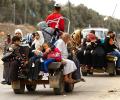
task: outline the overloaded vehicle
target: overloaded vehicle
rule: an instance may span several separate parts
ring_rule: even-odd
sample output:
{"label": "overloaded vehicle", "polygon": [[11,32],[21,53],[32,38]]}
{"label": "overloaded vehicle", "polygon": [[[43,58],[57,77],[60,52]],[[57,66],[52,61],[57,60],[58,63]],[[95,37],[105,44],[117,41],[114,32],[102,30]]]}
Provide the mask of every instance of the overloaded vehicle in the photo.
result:
{"label": "overloaded vehicle", "polygon": [[[53,62],[49,64],[48,69],[48,74],[46,78],[44,78],[44,76],[40,74],[39,76],[38,72],[39,74],[39,65],[38,67],[39,62],[35,63],[35,65],[30,61],[29,60],[30,55],[28,54],[32,51],[31,50],[27,43],[29,43],[31,44],[30,41],[29,41],[32,36],[30,38],[29,36],[29,40],[27,38],[27,42],[26,43],[25,38],[22,45],[18,48],[14,48],[14,50],[11,49],[13,48],[9,48],[9,52],[5,53],[2,59],[4,63],[4,69],[12,80],[12,82],[10,79],[10,82],[12,86],[12,88],[15,94],[19,94],[24,93],[26,87],[29,92],[34,91],[36,90],[36,86],[39,84],[43,84],[45,86],[47,84],[49,84],[51,89],[52,87],[54,92],[54,93],[58,95],[59,94],[63,94],[63,92],[72,92],[74,88],[74,83],[68,83],[64,82],[63,76],[64,77],[63,71],[64,67],[64,63],[62,62]],[[26,61],[28,60],[25,65],[19,60]],[[19,38],[14,37],[13,41],[15,41]],[[44,34],[50,35],[48,33],[48,31],[46,34],[44,30]],[[69,21],[68,27],[69,27],[70,23]],[[37,76],[33,74],[37,73]],[[18,33],[21,31],[19,29],[19,32],[15,32]],[[64,19],[67,19],[68,21],[70,20],[66,18]],[[42,59],[39,59],[39,61],[41,60],[42,62]],[[37,79],[33,79],[36,77],[37,77]],[[51,37],[52,37],[51,33],[50,36]],[[18,52],[21,51],[22,53]],[[22,72],[23,72],[25,73],[23,74]],[[16,43],[18,42],[14,42]],[[20,70],[24,70],[22,71]],[[69,31],[69,28],[68,29]],[[58,29],[57,30],[58,32]]]}
{"label": "overloaded vehicle", "polygon": [[[81,33],[83,37],[83,40],[82,45],[78,54],[78,57],[81,63],[81,69],[83,76],[87,76],[89,73],[89,75],[93,75],[94,72],[106,72],[111,76],[119,74],[119,72],[116,67],[116,63],[118,58],[117,57],[112,55],[108,53],[106,55],[104,48],[105,48],[104,41],[105,43],[105,39],[109,30],[106,28],[86,28],[82,30]],[[89,36],[90,40],[86,41],[85,38],[88,38]],[[94,34],[89,34],[92,33]],[[97,42],[96,40],[97,37]],[[83,41],[85,40],[86,42]]]}

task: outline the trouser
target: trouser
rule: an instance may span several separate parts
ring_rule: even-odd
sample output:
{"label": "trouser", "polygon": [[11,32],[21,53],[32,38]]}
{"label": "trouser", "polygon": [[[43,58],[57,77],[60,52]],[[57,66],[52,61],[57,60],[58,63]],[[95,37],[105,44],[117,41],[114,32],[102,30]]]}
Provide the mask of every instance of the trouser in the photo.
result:
{"label": "trouser", "polygon": [[120,67],[120,52],[118,51],[113,51],[108,54],[110,54],[114,56],[118,57],[118,59],[116,63],[116,65],[119,69]]}
{"label": "trouser", "polygon": [[34,62],[35,63],[33,67],[33,57],[31,60],[30,58],[29,65],[29,69],[28,78],[32,80],[34,80],[38,79],[39,69],[40,64],[40,60],[38,59],[37,58]]}
{"label": "trouser", "polygon": [[54,59],[46,59],[42,64],[43,70],[46,74],[48,71],[48,65],[56,60]]}
{"label": "trouser", "polygon": [[69,59],[74,61],[75,64],[77,68],[75,72],[74,70],[72,77],[73,75],[73,79],[78,80],[81,78],[80,63],[75,55],[74,56],[72,55],[68,57],[70,58]]}

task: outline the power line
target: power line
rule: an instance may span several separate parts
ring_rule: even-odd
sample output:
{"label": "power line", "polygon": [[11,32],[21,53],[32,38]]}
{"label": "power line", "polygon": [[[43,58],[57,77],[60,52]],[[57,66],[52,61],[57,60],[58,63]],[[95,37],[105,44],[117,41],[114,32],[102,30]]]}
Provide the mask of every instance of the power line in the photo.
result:
{"label": "power line", "polygon": [[116,10],[117,6],[117,4],[119,0],[118,0],[113,11],[112,16],[113,18],[114,16],[114,14]]}

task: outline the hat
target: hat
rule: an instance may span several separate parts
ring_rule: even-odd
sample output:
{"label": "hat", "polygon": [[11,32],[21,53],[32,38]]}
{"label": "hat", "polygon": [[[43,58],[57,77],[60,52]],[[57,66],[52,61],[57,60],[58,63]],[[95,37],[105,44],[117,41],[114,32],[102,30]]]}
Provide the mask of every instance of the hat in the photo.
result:
{"label": "hat", "polygon": [[60,8],[62,6],[60,4],[56,3],[55,2],[54,7],[56,7]]}

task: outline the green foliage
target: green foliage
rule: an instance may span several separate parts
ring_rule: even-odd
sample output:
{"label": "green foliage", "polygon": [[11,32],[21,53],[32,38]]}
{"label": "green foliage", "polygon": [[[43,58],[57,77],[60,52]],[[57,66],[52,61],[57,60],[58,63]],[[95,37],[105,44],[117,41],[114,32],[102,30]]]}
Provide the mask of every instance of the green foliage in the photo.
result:
{"label": "green foliage", "polygon": [[[26,10],[26,22],[33,25],[37,23],[39,21],[45,20],[46,16],[52,12],[53,8],[53,6],[55,2],[54,0],[0,0],[0,13],[1,11],[0,17],[0,21],[3,22],[13,22],[13,15],[14,11],[13,4],[15,4],[15,18],[16,24],[24,24],[25,22],[25,8]],[[93,27],[104,27],[108,28],[117,32],[120,32],[120,20],[109,17],[108,20],[104,21],[104,17],[106,17],[99,14],[99,13],[91,9],[89,9],[85,6],[82,4],[81,4],[77,6],[72,5],[74,4],[68,3],[62,7],[62,12],[60,13],[64,14],[62,15],[70,19],[71,23],[70,31],[72,32],[75,28],[84,28],[89,26],[90,24]]]}

